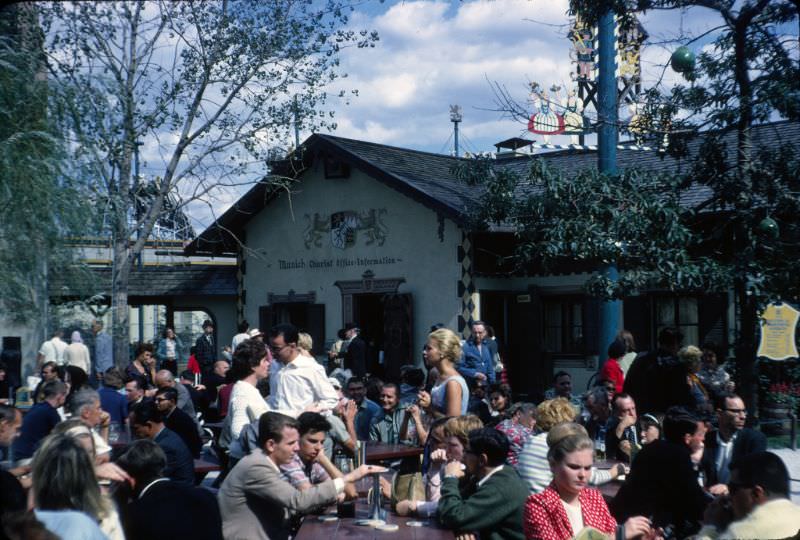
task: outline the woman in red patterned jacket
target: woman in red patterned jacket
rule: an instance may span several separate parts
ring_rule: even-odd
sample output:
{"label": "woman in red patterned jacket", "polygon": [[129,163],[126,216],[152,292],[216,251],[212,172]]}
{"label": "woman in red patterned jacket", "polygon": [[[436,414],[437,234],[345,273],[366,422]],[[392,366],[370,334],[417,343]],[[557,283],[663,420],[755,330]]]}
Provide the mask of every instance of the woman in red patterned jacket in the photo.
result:
{"label": "woman in red patterned jacket", "polygon": [[556,442],[549,450],[548,457],[554,480],[543,492],[532,495],[527,499],[524,511],[524,529],[527,540],[567,540],[574,537],[584,528],[591,527],[605,534],[630,539],[652,537],[654,533],[647,518],[637,516],[629,519],[617,532],[618,525],[610,513],[601,493],[595,489],[587,487],[593,462],[594,449],[592,440],[582,433],[568,436]]}

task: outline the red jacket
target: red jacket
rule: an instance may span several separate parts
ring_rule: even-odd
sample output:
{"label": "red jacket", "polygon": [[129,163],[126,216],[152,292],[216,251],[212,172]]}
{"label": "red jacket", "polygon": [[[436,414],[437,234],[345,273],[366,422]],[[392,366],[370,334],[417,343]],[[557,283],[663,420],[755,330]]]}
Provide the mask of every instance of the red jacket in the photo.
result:
{"label": "red jacket", "polygon": [[195,374],[199,374],[201,372],[199,364],[194,354],[191,354],[188,359],[187,369],[191,371]]}
{"label": "red jacket", "polygon": [[[559,495],[552,483],[543,492],[531,495],[527,500],[524,508],[523,521],[525,536],[527,540],[567,540],[572,538],[580,531],[573,531]],[[584,527],[592,527],[606,534],[615,534],[617,523],[611,515],[602,495],[598,490],[591,488],[584,488],[579,496]]]}
{"label": "red jacket", "polygon": [[608,358],[606,361],[600,371],[599,378],[600,381],[612,381],[615,385],[615,392],[620,394],[623,390],[624,378],[625,376],[619,364],[617,359]]}

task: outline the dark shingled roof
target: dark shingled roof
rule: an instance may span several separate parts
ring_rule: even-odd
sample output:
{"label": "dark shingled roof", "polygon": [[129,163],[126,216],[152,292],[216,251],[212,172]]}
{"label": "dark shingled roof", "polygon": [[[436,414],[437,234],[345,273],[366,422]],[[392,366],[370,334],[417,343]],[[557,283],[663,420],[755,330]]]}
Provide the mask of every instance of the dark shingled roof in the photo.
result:
{"label": "dark shingled roof", "polygon": [[[147,266],[133,269],[130,276],[128,296],[135,297],[208,296],[237,296],[236,265],[166,265],[164,266]],[[111,296],[111,268],[92,268],[85,282],[80,282],[70,289],[56,278],[49,281],[50,297],[85,297],[97,294]]]}
{"label": "dark shingled roof", "polygon": [[[327,156],[340,160],[459,223],[464,223],[471,205],[478,203],[481,195],[480,188],[470,187],[455,178],[450,170],[454,165],[467,159],[407,149],[328,135],[314,134],[302,146],[302,159],[295,159],[293,172],[288,169],[289,160],[282,162],[284,168],[276,171],[299,179],[305,169],[316,157]],[[244,227],[251,217],[261,211],[279,192],[266,180],[258,183],[207,229],[186,247],[186,254],[236,254],[237,238],[242,238]],[[686,159],[682,162],[654,151],[617,149],[618,170],[634,167],[648,170],[675,171],[688,167]],[[797,144],[800,139],[800,122],[778,122],[753,127],[753,140],[758,147],[774,147],[788,143]],[[590,150],[565,150],[537,154],[533,157],[544,159],[553,167],[573,171],[597,166],[597,152]],[[688,206],[694,206],[707,200],[712,192],[706,187],[695,184],[683,194],[682,202]],[[510,157],[498,156],[497,165],[511,168],[523,173],[529,167],[531,157],[517,155]],[[732,131],[724,135],[731,159],[735,158],[736,132]],[[702,136],[688,142],[690,155],[695,155],[703,140]]]}

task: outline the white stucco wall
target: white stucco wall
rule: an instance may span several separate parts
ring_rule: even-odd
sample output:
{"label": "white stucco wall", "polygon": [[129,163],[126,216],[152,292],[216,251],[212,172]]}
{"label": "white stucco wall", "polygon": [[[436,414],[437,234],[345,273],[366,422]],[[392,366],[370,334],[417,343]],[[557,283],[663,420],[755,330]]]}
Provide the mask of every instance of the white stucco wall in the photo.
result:
{"label": "white stucco wall", "polygon": [[[246,229],[247,246],[244,285],[246,292],[245,319],[258,322],[258,307],[267,304],[267,293],[286,295],[290,289],[301,295],[314,290],[318,303],[325,303],[326,341],[334,339],[337,330],[343,326],[341,291],[333,283],[343,280],[360,280],[367,270],[371,270],[376,280],[386,278],[405,278],[397,292],[413,294],[413,350],[420,350],[431,324],[441,322],[456,330],[460,306],[457,285],[460,274],[460,265],[457,260],[457,248],[461,241],[461,230],[450,220],[444,219],[443,241],[438,238],[439,223],[436,212],[355,169],[347,179],[324,179],[322,165],[318,163],[303,175],[300,182],[294,186],[292,195],[283,194],[250,220]],[[355,245],[341,249],[333,246],[329,229],[319,238],[319,246],[304,246],[304,233],[316,212],[330,224],[330,214],[344,211],[365,212],[372,209],[387,211],[379,216],[385,227],[385,243],[368,245],[366,231],[356,231]],[[414,360],[421,363],[419,355]]]}

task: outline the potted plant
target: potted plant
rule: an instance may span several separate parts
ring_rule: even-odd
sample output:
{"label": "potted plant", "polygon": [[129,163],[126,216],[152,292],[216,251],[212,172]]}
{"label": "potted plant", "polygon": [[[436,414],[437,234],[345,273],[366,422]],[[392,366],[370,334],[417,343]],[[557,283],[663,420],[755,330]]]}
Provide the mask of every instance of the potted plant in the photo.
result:
{"label": "potted plant", "polygon": [[790,414],[796,412],[800,398],[800,387],[797,383],[781,382],[773,382],[766,385],[762,404],[761,413],[763,424],[762,429],[766,432],[774,434],[781,434],[787,431],[791,428],[790,424],[791,420]]}

